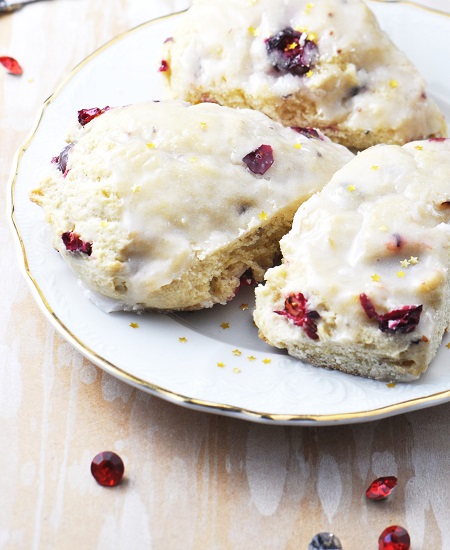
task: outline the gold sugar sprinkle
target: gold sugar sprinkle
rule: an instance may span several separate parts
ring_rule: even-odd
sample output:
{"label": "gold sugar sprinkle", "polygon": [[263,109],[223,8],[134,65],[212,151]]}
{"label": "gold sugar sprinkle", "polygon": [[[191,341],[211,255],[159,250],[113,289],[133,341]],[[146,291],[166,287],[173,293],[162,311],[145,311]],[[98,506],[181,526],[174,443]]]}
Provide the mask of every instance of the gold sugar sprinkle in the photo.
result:
{"label": "gold sugar sprinkle", "polygon": [[186,337],[179,337],[179,342],[182,343],[187,343],[188,341]]}
{"label": "gold sugar sprinkle", "polygon": [[229,323],[225,322],[222,322],[220,326],[224,329],[229,329],[230,327]]}
{"label": "gold sugar sprinkle", "polygon": [[225,363],[221,362],[218,362],[217,365],[219,368],[223,368],[225,367]]}
{"label": "gold sugar sprinkle", "polygon": [[151,149],[155,147],[154,143],[150,142],[148,144],[147,142],[147,146],[150,150]]}
{"label": "gold sugar sprinkle", "polygon": [[415,257],[411,256],[409,260],[409,262],[411,265],[415,265],[417,264],[419,260],[418,261],[418,257]]}
{"label": "gold sugar sprinkle", "polygon": [[388,227],[385,225],[383,225],[379,227],[379,230],[382,232],[386,232],[388,231]]}
{"label": "gold sugar sprinkle", "polygon": [[450,348],[450,343],[446,344],[446,346],[449,350]]}
{"label": "gold sugar sprinkle", "polygon": [[254,356],[248,356],[248,360],[251,361],[255,361],[256,359],[256,357]]}
{"label": "gold sugar sprinkle", "polygon": [[237,374],[241,373],[241,370],[238,368],[233,368],[232,372],[235,374]]}
{"label": "gold sugar sprinkle", "polygon": [[294,148],[296,149],[300,149],[302,148],[302,144],[298,143],[296,143],[295,145],[294,143]]}
{"label": "gold sugar sprinkle", "polygon": [[379,275],[375,273],[376,274],[371,275],[372,280],[375,282],[379,282],[381,279],[380,275]]}
{"label": "gold sugar sprinkle", "polygon": [[396,385],[396,383],[394,382],[390,382],[386,384],[388,388],[394,388]]}
{"label": "gold sugar sprinkle", "polygon": [[262,211],[259,215],[259,219],[262,221],[267,220],[268,215],[267,214],[265,211]]}
{"label": "gold sugar sprinkle", "polygon": [[310,70],[304,75],[309,78],[313,75],[313,71],[311,70]]}
{"label": "gold sugar sprinkle", "polygon": [[249,309],[249,305],[247,303],[243,303],[239,306],[240,308],[240,309],[244,311]]}
{"label": "gold sugar sprinkle", "polygon": [[108,222],[107,221],[103,221],[100,223],[101,227],[106,228],[108,226]]}
{"label": "gold sugar sprinkle", "polygon": [[139,185],[134,185],[132,188],[132,192],[135,193],[137,193],[141,191],[141,186]]}
{"label": "gold sugar sprinkle", "polygon": [[416,144],[415,149],[421,151],[423,150],[423,146],[419,145],[417,145]]}
{"label": "gold sugar sprinkle", "polygon": [[267,358],[266,358],[261,361],[265,364],[269,364],[271,363],[271,359]]}
{"label": "gold sugar sprinkle", "polygon": [[249,34],[255,37],[259,35],[259,30],[256,28],[252,26],[249,26],[248,29]]}
{"label": "gold sugar sprinkle", "polygon": [[198,158],[194,156],[193,156],[189,158],[189,162],[191,163],[195,163],[198,162]]}
{"label": "gold sugar sprinkle", "polygon": [[237,356],[241,356],[242,354],[242,352],[238,349],[236,349],[232,351],[233,355]]}
{"label": "gold sugar sprinkle", "polygon": [[200,121],[200,126],[202,129],[206,129],[207,127],[207,122],[202,121],[201,123]]}
{"label": "gold sugar sprinkle", "polygon": [[397,277],[402,278],[406,277],[405,276],[405,272],[403,271],[398,271],[397,273]]}
{"label": "gold sugar sprinkle", "polygon": [[347,188],[348,191],[352,192],[356,190],[356,187],[353,185],[349,185]]}
{"label": "gold sugar sprinkle", "polygon": [[379,166],[377,165],[372,165],[371,168],[373,170],[378,170],[379,168]]}
{"label": "gold sugar sprinkle", "polygon": [[134,329],[139,328],[139,324],[135,322],[131,322],[129,326]]}
{"label": "gold sugar sprinkle", "polygon": [[400,262],[401,267],[406,268],[410,265],[410,261],[406,259],[405,259],[401,261]]}
{"label": "gold sugar sprinkle", "polygon": [[397,88],[399,84],[398,83],[395,79],[392,79],[389,83],[390,87],[394,89],[395,88]]}

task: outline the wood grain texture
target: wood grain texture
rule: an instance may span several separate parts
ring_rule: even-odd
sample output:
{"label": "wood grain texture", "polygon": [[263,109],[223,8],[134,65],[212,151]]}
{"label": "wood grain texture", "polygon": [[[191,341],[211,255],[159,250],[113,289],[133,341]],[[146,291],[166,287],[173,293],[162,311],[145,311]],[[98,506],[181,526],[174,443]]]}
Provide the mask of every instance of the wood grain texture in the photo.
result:
{"label": "wood grain texture", "polygon": [[[0,225],[0,267],[2,286],[0,297],[0,549],[100,549],[306,549],[314,533],[330,529],[339,536],[346,550],[376,549],[379,534],[388,525],[400,523],[410,531],[413,550],[450,549],[450,516],[448,512],[450,437],[450,404],[367,424],[317,428],[297,428],[260,425],[185,409],[134,389],[104,373],[82,357],[54,332],[38,309],[19,270],[11,233],[5,215],[5,190],[13,157],[32,125],[37,109],[61,80],[85,56],[117,34],[148,19],[185,7],[189,1],[153,0],[50,0],[29,6],[11,15],[0,17],[0,55],[15,56],[24,67],[23,77],[14,77],[0,70],[0,181],[3,189]],[[127,471],[123,484],[113,489],[100,488],[89,474],[91,457],[102,450],[115,450],[123,457]],[[364,492],[371,481],[380,475],[398,475],[399,485],[391,499],[378,503],[366,502]]]}

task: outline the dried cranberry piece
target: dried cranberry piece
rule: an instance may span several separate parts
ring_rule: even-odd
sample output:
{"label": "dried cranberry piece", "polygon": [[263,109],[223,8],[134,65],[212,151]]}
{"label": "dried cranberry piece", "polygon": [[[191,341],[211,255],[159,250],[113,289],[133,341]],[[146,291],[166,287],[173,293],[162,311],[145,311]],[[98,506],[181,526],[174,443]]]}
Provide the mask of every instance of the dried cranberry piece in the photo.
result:
{"label": "dried cranberry piece", "polygon": [[386,499],[393,491],[397,485],[398,481],[395,476],[387,476],[385,477],[381,477],[374,480],[366,491],[366,496],[368,499],[376,501]]}
{"label": "dried cranberry piece", "polygon": [[105,112],[111,108],[107,106],[103,108],[98,108],[98,107],[86,109],[82,109],[78,111],[78,121],[82,127],[84,126],[92,120]]}
{"label": "dried cranberry piece", "polygon": [[10,74],[19,75],[20,75],[24,72],[22,68],[16,59],[13,58],[8,56],[0,56],[0,64],[4,66]]}
{"label": "dried cranberry piece", "polygon": [[70,232],[66,232],[61,235],[62,239],[66,249],[72,252],[78,252],[86,254],[90,256],[92,252],[92,243],[88,242],[85,242],[75,233],[71,231]]}
{"label": "dried cranberry piece", "polygon": [[286,72],[299,76],[306,74],[314,65],[318,59],[319,54],[317,45],[312,41],[308,39],[306,33],[299,32],[290,27],[286,27],[275,35],[266,40],[266,49],[270,62],[277,71]]}
{"label": "dried cranberry piece", "polygon": [[419,322],[423,306],[406,305],[381,315],[377,313],[369,297],[365,294],[360,294],[360,303],[369,319],[376,319],[378,322],[378,327],[382,332],[393,333],[401,332],[405,334],[414,331]]}
{"label": "dried cranberry piece", "polygon": [[255,150],[249,153],[242,159],[251,172],[255,174],[264,175],[274,162],[273,151],[272,147],[269,145],[265,145],[263,144]]}
{"label": "dried cranberry piece", "polygon": [[169,69],[169,65],[167,61],[163,59],[161,62],[158,70],[160,71],[158,72],[167,72]]}
{"label": "dried cranberry piece", "polygon": [[304,136],[311,139],[312,138],[317,139],[324,140],[323,138],[315,128],[310,127],[306,128],[300,127],[291,127],[291,129]]}
{"label": "dried cranberry piece", "polygon": [[319,338],[317,331],[317,320],[320,319],[320,314],[314,310],[308,310],[308,301],[302,293],[291,293],[285,300],[284,310],[275,311],[275,313],[285,316],[297,326],[302,327],[308,337],[314,340],[318,340]]}
{"label": "dried cranberry piece", "polygon": [[59,155],[60,156],[54,157],[52,159],[52,163],[54,163],[58,165],[58,169],[66,176],[67,170],[68,154],[74,144],[70,143],[65,147],[63,149]]}
{"label": "dried cranberry piece", "polygon": [[393,525],[386,528],[381,534],[379,538],[378,545],[379,550],[410,550],[410,537],[407,531],[402,527],[397,525]]}

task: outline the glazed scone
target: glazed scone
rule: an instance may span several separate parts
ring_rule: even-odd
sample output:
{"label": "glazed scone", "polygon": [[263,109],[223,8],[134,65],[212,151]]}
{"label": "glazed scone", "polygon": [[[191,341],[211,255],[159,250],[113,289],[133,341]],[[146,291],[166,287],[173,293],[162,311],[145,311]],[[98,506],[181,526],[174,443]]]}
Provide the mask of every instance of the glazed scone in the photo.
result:
{"label": "glazed scone", "polygon": [[449,280],[450,248],[450,140],[432,140],[412,143],[403,146],[377,145],[357,155],[354,160],[336,173],[328,185],[300,207],[294,218],[292,230],[280,241],[284,263],[267,271],[265,285],[257,287],[254,319],[263,339],[310,364],[382,380],[409,381],[418,378],[426,369],[435,354],[450,320]]}
{"label": "glazed scone", "polygon": [[438,107],[427,95],[424,80],[413,65],[380,28],[374,15],[362,0],[322,0],[314,2],[307,0],[227,0],[194,0],[193,5],[186,13],[180,16],[172,36],[166,40],[163,48],[161,70],[169,87],[171,96],[191,102],[210,101],[234,107],[248,107],[259,110],[288,126],[317,127],[333,140],[359,151],[377,143],[402,144],[415,140],[446,135],[445,120]]}
{"label": "glazed scone", "polygon": [[279,240],[290,228],[293,216],[299,205],[322,187],[336,170],[354,157],[352,153],[313,131],[302,133],[283,127],[257,111],[232,109],[212,104],[189,105],[181,102],[149,102],[112,109],[82,111],[80,117],[85,126],[78,125],[68,139],[71,144],[54,161],[49,174],[31,194],[31,199],[43,207],[47,219],[51,226],[53,245],[88,287],[104,296],[117,300],[119,309],[137,309],[187,310],[209,307],[216,303],[224,303],[233,296],[243,273],[250,269],[258,281],[279,253]]}

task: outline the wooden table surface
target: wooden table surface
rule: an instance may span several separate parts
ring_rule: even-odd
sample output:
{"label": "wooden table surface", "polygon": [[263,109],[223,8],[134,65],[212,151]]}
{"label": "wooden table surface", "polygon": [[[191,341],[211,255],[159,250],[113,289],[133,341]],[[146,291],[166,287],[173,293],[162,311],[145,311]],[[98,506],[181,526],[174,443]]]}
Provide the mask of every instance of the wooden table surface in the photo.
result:
{"label": "wooden table surface", "polygon": [[[332,531],[339,537],[345,550],[376,550],[379,534],[389,525],[400,524],[410,532],[413,550],[450,549],[450,404],[363,424],[311,428],[263,425],[183,408],[128,386],[93,366],[60,337],[41,314],[18,267],[18,260],[3,204],[0,231],[2,289],[0,303],[0,549],[219,549],[305,549],[317,532]],[[19,78],[0,70],[0,182],[5,192],[14,154],[31,128],[37,110],[63,77],[85,56],[117,34],[151,18],[186,7],[188,0],[47,0],[0,17],[0,54],[17,57],[25,71]],[[124,459],[126,472],[123,482],[115,488],[101,488],[90,474],[90,463],[96,452],[113,449]],[[365,500],[365,489],[374,478],[394,474],[400,482],[391,498],[377,503]]]}

